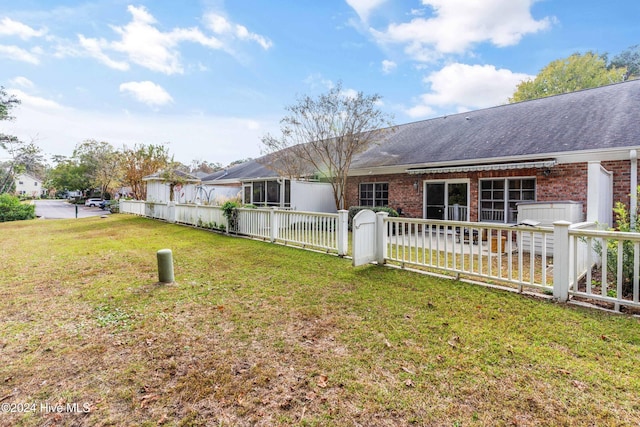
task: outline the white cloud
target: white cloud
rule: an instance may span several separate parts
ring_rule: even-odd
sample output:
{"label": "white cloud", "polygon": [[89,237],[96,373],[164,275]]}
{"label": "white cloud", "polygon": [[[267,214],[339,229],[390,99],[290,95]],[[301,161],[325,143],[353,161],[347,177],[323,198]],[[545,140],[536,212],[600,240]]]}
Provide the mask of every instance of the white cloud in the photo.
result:
{"label": "white cloud", "polygon": [[169,93],[164,90],[161,86],[149,81],[143,81],[139,82],[129,82],[121,84],[119,87],[120,92],[130,93],[135,99],[150,106],[158,106],[165,105],[173,101],[173,100]]}
{"label": "white cloud", "polygon": [[33,29],[27,25],[17,21],[15,21],[5,16],[0,22],[0,35],[5,36],[15,36],[19,37],[24,40],[29,39],[33,37],[39,37],[43,36],[47,33],[47,29],[45,28],[38,30]]}
{"label": "white cloud", "polygon": [[112,59],[106,52],[124,54],[129,61],[151,70],[167,74],[180,74],[184,72],[178,47],[181,42],[190,42],[214,49],[224,49],[223,43],[215,37],[208,37],[197,28],[177,28],[165,33],[154,26],[156,19],[143,7],[128,6],[128,10],[132,16],[132,21],[124,26],[111,26],[114,32],[120,36],[120,40],[112,41],[101,39],[88,38],[79,34],[80,43],[87,53],[110,67],[121,70],[128,70],[128,63]]}
{"label": "white cloud", "polygon": [[29,88],[29,89],[34,87],[34,83],[30,80],[27,78],[23,76],[18,76],[10,80],[11,85],[20,86],[25,88]]}
{"label": "white cloud", "polygon": [[209,13],[204,17],[204,21],[212,31],[220,36],[235,38],[245,41],[252,41],[258,43],[263,49],[267,50],[272,47],[273,44],[270,40],[263,36],[249,31],[246,27],[239,24],[232,23],[223,16],[213,13]]}
{"label": "white cloud", "polygon": [[536,21],[532,16],[530,10],[535,0],[485,0],[481,2],[464,0],[422,0],[423,5],[432,9],[432,17],[417,17],[408,22],[390,24],[387,29],[382,31],[371,29],[372,34],[381,44],[403,44],[407,54],[416,60],[426,62],[440,58],[442,54],[462,54],[478,43],[489,42],[499,47],[503,47],[517,44],[524,35],[548,29],[554,20],[548,17]]}
{"label": "white cloud", "polygon": [[371,12],[385,2],[387,0],[346,0],[347,4],[354,9],[362,21],[366,22],[370,16]]}
{"label": "white cloud", "polygon": [[64,109],[64,107],[58,103],[52,100],[32,95],[29,94],[19,89],[8,89],[8,93],[15,96],[21,102],[20,107],[24,106],[38,109],[42,111],[48,111],[46,112],[56,111],[60,111]]}
{"label": "white cloud", "polygon": [[419,96],[420,102],[405,112],[412,117],[422,117],[433,115],[437,109],[447,109],[459,112],[474,109],[485,108],[506,103],[515,90],[516,86],[522,81],[534,77],[526,74],[516,73],[506,69],[497,69],[491,65],[471,65],[454,63],[428,75],[424,81],[430,85],[431,92]]}
{"label": "white cloud", "polygon": [[388,60],[383,60],[382,63],[382,70],[383,74],[389,74],[394,71],[397,67],[397,65],[395,62]]}
{"label": "white cloud", "polygon": [[13,45],[0,45],[0,55],[9,59],[16,60],[33,64],[38,65],[40,62],[38,55],[41,54],[41,50],[38,48],[33,49],[31,52],[17,46]]}
{"label": "white cloud", "polygon": [[266,132],[274,133],[278,131],[276,117],[262,120],[194,114],[169,116],[130,114],[115,111],[106,113],[68,108],[53,101],[31,96],[21,91],[11,91],[23,101],[12,113],[17,119],[3,124],[3,132],[16,136],[25,141],[33,141],[48,154],[71,155],[76,144],[88,139],[110,142],[115,148],[120,148],[124,145],[131,146],[137,143],[154,144],[169,143],[168,148],[177,160],[187,164],[194,159],[204,159],[225,164],[243,158],[260,156],[259,141]]}
{"label": "white cloud", "polygon": [[98,60],[109,67],[117,70],[124,71],[129,70],[129,64],[126,62],[113,60],[103,53],[103,48],[108,46],[108,42],[102,40],[85,38],[83,35],[78,35],[79,43],[81,47],[85,49],[86,53],[90,56]]}

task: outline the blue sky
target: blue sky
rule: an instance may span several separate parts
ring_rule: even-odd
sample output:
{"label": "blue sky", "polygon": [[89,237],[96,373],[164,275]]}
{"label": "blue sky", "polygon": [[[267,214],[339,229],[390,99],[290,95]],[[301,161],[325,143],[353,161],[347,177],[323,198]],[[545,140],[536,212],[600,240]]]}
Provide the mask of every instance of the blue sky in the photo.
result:
{"label": "blue sky", "polygon": [[34,141],[46,154],[70,155],[76,144],[88,139],[111,142],[116,147],[138,143],[167,143],[172,154],[185,164],[197,159],[226,164],[237,159],[260,156],[260,138],[267,133],[277,134],[285,106],[294,104],[298,96],[319,94],[341,80],[345,90],[382,95],[381,109],[393,115],[396,125],[463,111],[505,104],[519,82],[533,76],[550,61],[590,50],[612,56],[640,42],[640,2],[627,0],[476,0],[316,0],[296,1],[234,0],[136,1],[105,0],[89,1],[23,0],[0,2],[0,84],[23,102],[14,112],[15,121],[0,123],[0,132],[16,135],[26,141]]}

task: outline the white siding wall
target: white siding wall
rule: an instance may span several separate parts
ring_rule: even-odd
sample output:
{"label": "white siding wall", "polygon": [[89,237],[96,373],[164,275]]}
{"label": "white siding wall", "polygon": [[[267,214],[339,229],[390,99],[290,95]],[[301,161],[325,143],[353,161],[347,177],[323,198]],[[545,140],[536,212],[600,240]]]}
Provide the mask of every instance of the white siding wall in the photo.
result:
{"label": "white siding wall", "polygon": [[41,196],[42,192],[42,182],[29,175],[24,174],[20,174],[15,177],[16,194],[21,195],[25,195],[31,197],[37,197]]}
{"label": "white siding wall", "polygon": [[338,212],[336,208],[331,184],[325,183],[298,181],[291,181],[291,205],[295,210],[311,212],[322,212],[333,213]]}

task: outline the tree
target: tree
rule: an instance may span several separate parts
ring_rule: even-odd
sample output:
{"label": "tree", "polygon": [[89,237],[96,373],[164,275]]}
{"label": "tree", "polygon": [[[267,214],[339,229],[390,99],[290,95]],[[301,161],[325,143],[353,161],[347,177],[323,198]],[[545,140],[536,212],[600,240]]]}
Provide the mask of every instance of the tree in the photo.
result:
{"label": "tree", "polygon": [[627,80],[640,77],[640,44],[630,47],[613,58],[610,63],[609,67],[614,67],[619,69],[626,68],[626,73],[623,79]]}
{"label": "tree", "polygon": [[598,55],[592,52],[588,52],[584,54],[576,53],[566,58],[553,61],[543,68],[533,80],[524,81],[519,84],[509,102],[517,102],[534,99],[586,89],[624,81],[627,72],[626,68],[607,67],[607,55]]}
{"label": "tree", "polygon": [[122,175],[123,184],[130,186],[135,200],[146,200],[146,186],[143,180],[144,177],[165,169],[170,164],[170,160],[168,150],[165,145],[156,145],[152,144],[146,145],[142,144],[140,145],[136,144],[133,148],[124,148],[121,155]]}
{"label": "tree", "polygon": [[[0,148],[6,151],[9,156],[9,161],[4,164],[2,173],[0,173],[0,194],[11,191],[15,186],[14,181],[15,175],[24,172],[29,173],[41,179],[45,169],[43,156],[40,148],[36,145],[34,141],[27,143],[18,139],[17,137],[0,133]],[[15,118],[11,114],[11,110],[21,103],[15,96],[7,94],[4,87],[0,86],[0,120],[12,120]]]}
{"label": "tree", "polygon": [[65,158],[58,155],[55,159],[56,163],[55,167],[49,170],[47,178],[47,187],[59,190],[75,191],[78,190],[85,191],[91,189],[93,185],[91,180],[86,170],[86,166],[81,164],[76,158]]}
{"label": "tree", "polygon": [[109,142],[98,142],[94,140],[87,140],[82,143],[77,145],[73,153],[73,157],[77,159],[79,163],[83,168],[92,187],[99,189],[102,195],[109,193],[114,189],[114,184],[119,182],[120,168],[120,155]]}
{"label": "tree", "polygon": [[346,201],[346,187],[349,168],[355,155],[365,150],[376,141],[380,141],[391,128],[391,118],[377,107],[381,98],[378,94],[365,95],[361,92],[354,94],[348,94],[343,91],[342,84],[338,83],[326,93],[322,94],[316,99],[306,96],[299,98],[297,104],[284,108],[290,113],[281,120],[281,136],[276,138],[268,134],[262,138],[264,158],[260,161],[283,176],[294,178],[304,177],[314,173],[329,181],[333,188],[335,204],[338,209],[344,209]]}

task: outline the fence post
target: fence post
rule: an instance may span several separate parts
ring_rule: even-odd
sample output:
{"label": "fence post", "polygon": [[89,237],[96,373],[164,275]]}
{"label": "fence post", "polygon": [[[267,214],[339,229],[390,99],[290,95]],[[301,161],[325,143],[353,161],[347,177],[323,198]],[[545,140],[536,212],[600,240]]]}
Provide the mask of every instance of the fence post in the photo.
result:
{"label": "fence post", "polygon": [[166,221],[170,223],[175,223],[176,221],[176,206],[175,202],[168,202],[166,208]]}
{"label": "fence post", "polygon": [[387,255],[387,236],[384,219],[388,217],[388,212],[377,212],[376,215],[375,242],[376,248],[376,258],[379,265],[385,264]]}
{"label": "fence post", "polygon": [[338,210],[337,233],[337,242],[338,256],[342,257],[347,255],[348,249],[348,240],[349,236],[348,231],[348,210]]}
{"label": "fence post", "polygon": [[570,270],[570,251],[569,230],[570,222],[564,221],[557,221],[553,223],[554,228],[553,273],[553,298],[559,302],[566,302],[568,299]]}
{"label": "fence post", "polygon": [[272,243],[276,241],[278,237],[278,226],[276,212],[276,207],[271,207],[269,214],[270,234],[270,242]]}

